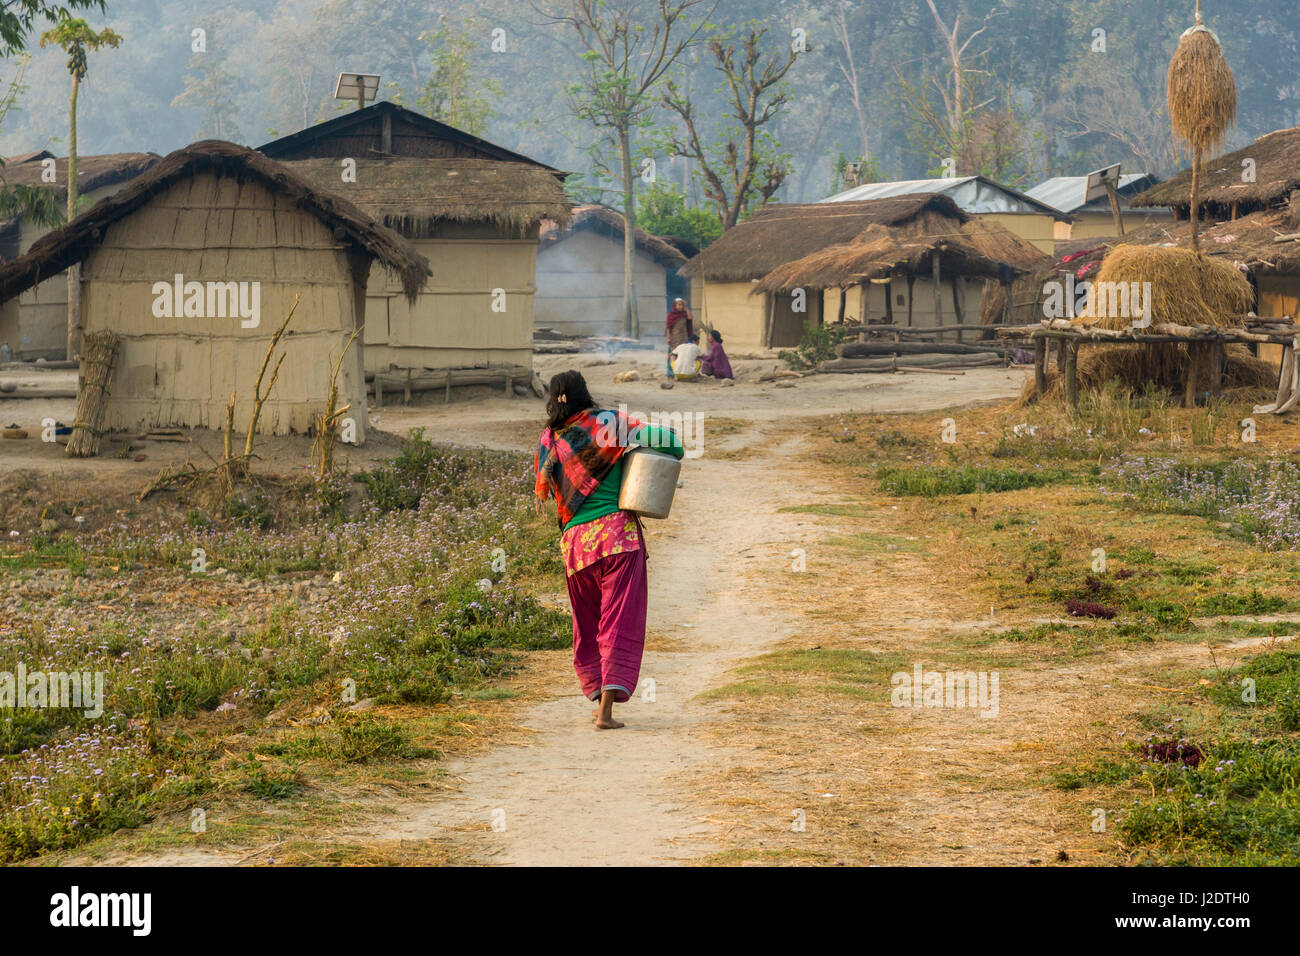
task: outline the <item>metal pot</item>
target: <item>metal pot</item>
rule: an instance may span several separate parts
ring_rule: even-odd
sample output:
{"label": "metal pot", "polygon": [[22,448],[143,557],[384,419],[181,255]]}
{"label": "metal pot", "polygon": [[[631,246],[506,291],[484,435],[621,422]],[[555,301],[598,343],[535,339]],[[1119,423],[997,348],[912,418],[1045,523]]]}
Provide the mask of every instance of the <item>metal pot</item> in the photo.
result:
{"label": "metal pot", "polygon": [[623,457],[623,472],[618,503],[620,509],[631,511],[648,518],[666,518],[669,514],[680,474],[681,462],[672,456],[646,447],[639,446],[629,450]]}

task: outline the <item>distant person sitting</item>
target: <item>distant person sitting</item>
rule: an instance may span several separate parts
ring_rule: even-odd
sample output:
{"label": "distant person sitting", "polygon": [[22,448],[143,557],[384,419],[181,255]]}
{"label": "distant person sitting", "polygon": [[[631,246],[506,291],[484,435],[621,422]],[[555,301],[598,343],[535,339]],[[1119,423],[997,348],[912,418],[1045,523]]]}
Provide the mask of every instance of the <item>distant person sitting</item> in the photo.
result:
{"label": "distant person sitting", "polygon": [[720,379],[735,379],[727,356],[723,348],[721,335],[715,328],[709,331],[711,340],[709,350],[704,355],[701,361],[701,374]]}
{"label": "distant person sitting", "polygon": [[699,336],[692,333],[690,340],[674,348],[672,352],[672,371],[675,378],[684,381],[694,380],[700,372],[702,350],[698,346]]}

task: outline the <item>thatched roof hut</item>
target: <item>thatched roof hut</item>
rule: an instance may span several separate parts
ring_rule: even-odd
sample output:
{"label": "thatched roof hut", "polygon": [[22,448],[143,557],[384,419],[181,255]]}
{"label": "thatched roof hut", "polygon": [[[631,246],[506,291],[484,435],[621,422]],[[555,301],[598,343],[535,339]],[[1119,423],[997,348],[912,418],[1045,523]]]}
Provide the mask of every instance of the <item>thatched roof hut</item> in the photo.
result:
{"label": "thatched roof hut", "polygon": [[[77,163],[78,195],[87,195],[105,187],[127,182],[149,169],[162,159],[158,154],[150,152],[125,153],[79,156]],[[8,184],[43,188],[53,191],[61,198],[66,199],[67,183],[68,157],[53,158],[45,150],[7,159],[2,176]],[[46,166],[43,160],[54,158],[55,179],[52,183],[46,180]]]}
{"label": "thatched roof hut", "polygon": [[377,220],[408,238],[436,238],[445,223],[489,223],[515,235],[525,235],[545,220],[567,223],[571,206],[561,182],[551,170],[537,164],[477,158],[392,157],[356,160],[356,182],[342,183],[338,159],[313,159],[284,161],[284,166],[321,188],[340,193]]}
{"label": "thatched roof hut", "polygon": [[157,162],[119,191],[36,242],[26,254],[0,268],[0,303],[79,261],[102,240],[109,226],[148,203],[150,199],[178,182],[208,171],[242,182],[251,179],[259,182],[272,192],[289,198],[300,208],[310,212],[332,229],[336,240],[369,254],[398,278],[407,297],[414,298],[429,276],[428,262],[396,233],[382,226],[344,198],[323,191],[297,173],[251,149],[221,140],[205,140],[176,151]]}
{"label": "thatched roof hut", "polygon": [[718,282],[732,282],[761,279],[777,267],[832,246],[851,242],[872,225],[907,229],[911,234],[951,233],[954,223],[963,224],[972,219],[948,197],[936,194],[916,194],[894,198],[851,202],[804,204],[772,204],[759,208],[749,219],[739,223],[685,265],[682,273]]}
{"label": "thatched roof hut", "polygon": [[958,230],[935,234],[912,234],[877,224],[869,226],[851,242],[827,248],[776,268],[754,286],[754,293],[788,292],[796,288],[821,289],[851,287],[875,280],[911,275],[931,276],[937,255],[941,274],[959,274],[969,278],[997,278],[1002,272],[1001,265],[1009,266],[1013,274],[1022,274],[1039,266],[1049,259],[1032,245],[997,223],[973,220],[963,224]]}
{"label": "thatched roof hut", "polygon": [[571,206],[563,188],[565,172],[390,102],[380,102],[336,117],[262,145],[258,151],[285,164],[321,189],[349,198],[356,206],[403,235],[430,261],[434,273],[425,292],[414,303],[406,302],[377,271],[367,289],[366,357],[370,371],[531,366],[534,292],[539,228],[544,219],[567,222]]}
{"label": "thatched roof hut", "polygon": [[[1293,192],[1300,189],[1300,127],[1271,132],[1250,145],[1215,159],[1204,161],[1200,191],[1204,219],[1223,221],[1276,207],[1288,202]],[[1189,220],[1192,173],[1189,169],[1130,199],[1133,207],[1165,206],[1172,209],[1177,220]]]}

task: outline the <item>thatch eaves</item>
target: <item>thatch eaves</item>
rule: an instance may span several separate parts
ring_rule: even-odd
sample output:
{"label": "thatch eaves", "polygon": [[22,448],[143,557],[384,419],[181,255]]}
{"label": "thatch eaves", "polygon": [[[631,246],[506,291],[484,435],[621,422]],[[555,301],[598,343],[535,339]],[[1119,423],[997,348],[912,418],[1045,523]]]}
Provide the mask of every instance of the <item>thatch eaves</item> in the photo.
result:
{"label": "thatch eaves", "polygon": [[[1215,220],[1229,219],[1235,212],[1240,215],[1264,210],[1284,203],[1294,190],[1300,189],[1300,127],[1271,132],[1250,145],[1218,158],[1205,160],[1202,167],[1201,188],[1202,215]],[[1179,210],[1183,219],[1189,215],[1192,172],[1190,168],[1130,199],[1130,205],[1136,207],[1166,206]],[[1251,166],[1253,162],[1253,182],[1244,181]]]}
{"label": "thatch eaves", "polygon": [[[127,153],[79,156],[77,164],[78,194],[84,195],[101,188],[126,182],[145,172],[162,159],[158,154],[150,152]],[[1,175],[8,184],[42,188],[54,191],[60,197],[66,197],[68,157],[55,158],[55,182],[44,181],[45,167],[39,160],[52,157],[39,152],[27,154],[29,158],[15,157],[8,159]]]}
{"label": "thatch eaves", "polygon": [[1021,274],[1051,259],[998,223],[970,221],[954,231],[928,235],[907,234],[887,226],[873,224],[848,243],[829,247],[777,267],[755,285],[752,294],[790,291],[796,288],[815,289],[844,288],[901,275],[931,276],[936,256],[943,275],[973,278],[993,278],[998,276],[1002,263]]}
{"label": "thatch eaves", "polygon": [[[623,215],[607,207],[593,204],[573,207],[571,219],[566,227],[552,220],[543,223],[540,236],[540,251],[563,241],[576,232],[585,230],[615,238],[622,244],[625,232]],[[689,258],[668,238],[653,235],[638,227],[634,231],[636,246],[654,258],[661,266],[673,270],[680,268]]]}
{"label": "thatch eaves", "polygon": [[954,231],[972,218],[947,197],[929,192],[885,199],[808,204],[772,204],[758,209],[750,218],[734,226],[682,268],[683,275],[701,275],[710,281],[743,281],[762,278],[781,265],[830,247],[851,242],[870,226],[877,225],[906,229],[915,234],[934,234]]}
{"label": "thatch eaves", "polygon": [[381,225],[346,199],[320,189],[297,173],[251,149],[223,141],[207,139],[169,154],[122,188],[60,228],[41,237],[26,254],[0,268],[0,302],[4,302],[83,259],[102,239],[107,227],[132,213],[178,181],[209,171],[241,181],[254,180],[276,194],[287,196],[332,229],[337,240],[364,250],[400,279],[406,296],[412,300],[430,276],[429,262],[398,234]]}
{"label": "thatch eaves", "polygon": [[434,237],[441,222],[471,223],[484,222],[522,234],[548,218],[566,224],[572,208],[559,177],[552,171],[536,164],[472,158],[397,157],[355,160],[355,182],[343,182],[341,159],[325,158],[285,161],[281,164],[318,187],[344,197],[388,227],[411,239]]}

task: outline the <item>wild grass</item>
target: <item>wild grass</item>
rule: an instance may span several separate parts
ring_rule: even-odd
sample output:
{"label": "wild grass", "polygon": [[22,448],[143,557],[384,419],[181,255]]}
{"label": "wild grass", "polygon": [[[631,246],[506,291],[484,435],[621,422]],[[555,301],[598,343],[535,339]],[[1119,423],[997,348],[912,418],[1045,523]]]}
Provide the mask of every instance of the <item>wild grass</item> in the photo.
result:
{"label": "wild grass", "polygon": [[[114,583],[122,569],[139,568],[127,610],[111,614],[59,612],[60,599],[30,608],[17,627],[0,637],[0,671],[90,672],[103,675],[104,715],[95,719],[74,708],[7,708],[0,725],[0,862],[76,845],[100,833],[137,826],[181,796],[211,791],[213,758],[264,740],[269,760],[243,759],[223,769],[222,790],[277,801],[298,799],[322,767],[409,760],[435,753],[411,740],[402,724],[377,713],[351,712],[350,701],[369,700],[372,707],[434,707],[461,693],[486,691],[521,665],[524,651],[568,646],[568,616],[537,603],[529,582],[556,583],[560,572],[553,528],[532,512],[528,463],[523,456],[441,449],[414,432],[395,459],[360,476],[365,493],[352,514],[308,510],[286,525],[275,488],[251,491],[239,506],[220,501],[207,513],[184,503],[175,521],[151,528],[128,520],[90,535],[22,538],[6,543],[5,569],[20,575],[35,567],[62,567],[72,576]],[[154,615],[171,600],[165,592],[175,578],[158,573],[154,592],[147,591],[148,570],[170,573],[189,566],[195,546],[208,551],[208,572],[190,575],[187,589],[220,584],[219,566],[251,578],[303,568],[337,571],[323,601],[302,605],[284,598],[252,626],[241,630],[204,623],[160,632]],[[293,714],[313,717],[268,742],[265,719],[280,727]],[[227,591],[214,591],[216,601],[238,600]]]}

